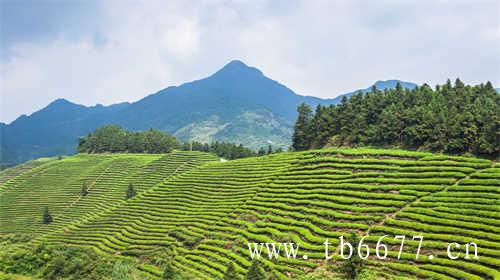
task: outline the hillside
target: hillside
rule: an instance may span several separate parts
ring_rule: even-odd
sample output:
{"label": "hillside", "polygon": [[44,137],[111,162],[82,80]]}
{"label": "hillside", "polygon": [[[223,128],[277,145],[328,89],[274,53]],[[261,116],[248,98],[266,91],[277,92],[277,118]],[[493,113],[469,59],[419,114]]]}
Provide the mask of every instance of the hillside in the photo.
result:
{"label": "hillside", "polygon": [[[46,232],[58,227],[87,219],[98,213],[111,209],[124,201],[126,190],[131,183],[139,194],[151,187],[176,174],[183,172],[207,161],[218,159],[210,154],[195,152],[176,151],[170,154],[163,155],[155,154],[123,154],[101,155],[79,155],[59,160],[51,160],[44,164],[35,167],[15,177],[10,176],[10,168],[0,174],[0,210],[0,234],[8,232],[24,232],[29,233]],[[54,219],[54,223],[45,228],[40,227],[40,214],[45,206],[48,206]],[[85,196],[81,195],[83,183],[87,186],[89,193]]]}
{"label": "hillside", "polygon": [[[63,99],[59,99],[29,116],[23,115],[10,124],[0,124],[0,164],[14,164],[41,157],[75,153],[78,137],[86,135],[98,127],[108,124],[115,124],[129,130],[146,130],[153,128],[173,134],[183,141],[194,140],[203,142],[220,141],[239,143],[251,148],[256,149],[271,144],[276,147],[287,149],[290,144],[293,123],[296,117],[296,106],[303,102],[314,106],[321,104],[326,105],[336,103],[341,99],[323,99],[297,94],[285,86],[265,76],[260,70],[236,60],[229,63],[209,77],[177,86],[168,87],[133,103],[122,103],[109,106],[98,105],[90,107],[79,105]],[[383,82],[378,81],[376,85],[382,88],[395,86],[395,80]],[[409,82],[402,85],[415,86]]]}
{"label": "hillside", "polygon": [[[300,252],[297,259],[263,260],[266,270],[278,279],[298,277],[305,272],[316,274],[329,267],[335,274],[342,265],[338,254],[328,263],[324,261],[324,242],[328,237],[333,255],[340,236],[355,232],[361,236],[368,235],[367,244],[373,249],[381,236],[387,235],[383,242],[389,246],[388,260],[376,260],[373,250],[366,266],[377,272],[380,278],[395,275],[414,277],[421,279],[496,279],[500,278],[500,203],[500,166],[488,160],[465,157],[455,157],[397,150],[347,149],[326,149],[288,153],[222,162],[207,154],[179,152],[169,155],[78,155],[61,160],[48,162],[10,179],[0,187],[2,234],[35,230],[37,237],[31,244],[40,243],[89,246],[105,254],[133,256],[143,263],[142,269],[152,276],[160,276],[162,267],[155,265],[154,257],[168,255],[176,269],[197,279],[217,279],[222,277],[229,263],[234,263],[240,278],[244,275],[251,264],[246,242],[300,242]],[[446,258],[446,245],[452,242],[477,244],[479,259],[464,259],[462,255],[457,261]],[[54,223],[46,226],[40,223],[42,208],[47,205],[55,212]],[[124,202],[123,195],[128,181],[139,187],[141,194]],[[75,203],[83,180],[90,180],[94,186],[87,195]],[[408,237],[400,260],[396,260],[400,242],[393,237],[402,234]],[[412,241],[411,236],[424,235],[419,260],[414,260],[418,241]],[[301,259],[305,253],[309,259]]]}
{"label": "hillside", "polygon": [[294,126],[293,149],[298,151],[328,146],[337,147],[395,147],[403,149],[435,152],[456,155],[468,154],[495,159],[500,158],[499,132],[500,122],[500,96],[489,82],[476,85],[466,85],[457,78],[453,84],[449,79],[445,84],[432,88],[426,85],[409,90],[401,87],[382,91],[377,89],[365,94],[356,94],[336,105],[323,106],[318,104],[313,114],[311,107],[304,103],[298,107],[299,115]]}

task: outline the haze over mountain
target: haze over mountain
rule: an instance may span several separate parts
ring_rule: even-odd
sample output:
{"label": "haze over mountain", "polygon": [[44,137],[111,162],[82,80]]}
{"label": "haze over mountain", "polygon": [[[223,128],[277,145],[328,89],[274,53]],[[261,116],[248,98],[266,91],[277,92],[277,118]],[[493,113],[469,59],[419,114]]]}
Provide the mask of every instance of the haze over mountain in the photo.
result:
{"label": "haze over mountain", "polygon": [[[0,123],[1,149],[1,164],[12,164],[39,157],[74,153],[79,137],[87,134],[96,128],[106,124],[117,124],[128,130],[145,130],[153,128],[172,133],[183,141],[194,140],[203,142],[226,141],[243,144],[254,149],[271,144],[276,147],[287,148],[290,144],[293,124],[296,116],[296,106],[304,101],[314,107],[318,104],[335,104],[341,100],[341,96],[331,99],[323,99],[315,97],[298,95],[287,87],[265,76],[261,71],[235,59],[209,77],[177,86],[168,87],[133,103],[122,103],[109,106],[98,105],[89,107],[72,103],[64,99],[55,100],[46,107],[29,116],[23,115],[8,125]],[[382,89],[395,87],[397,80],[375,82],[378,89]],[[403,87],[412,88],[417,85],[400,81]],[[370,87],[360,91],[368,91]],[[353,92],[345,94],[350,96]]]}

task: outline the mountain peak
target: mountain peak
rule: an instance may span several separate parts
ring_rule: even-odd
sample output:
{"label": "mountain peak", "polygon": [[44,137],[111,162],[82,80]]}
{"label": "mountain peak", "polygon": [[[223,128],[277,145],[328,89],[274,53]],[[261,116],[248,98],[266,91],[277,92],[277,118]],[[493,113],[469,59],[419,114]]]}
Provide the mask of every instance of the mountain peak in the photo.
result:
{"label": "mountain peak", "polygon": [[224,68],[227,67],[250,67],[243,62],[243,61],[235,59],[236,60],[233,60],[228,63],[224,66]]}
{"label": "mountain peak", "polygon": [[232,60],[213,75],[228,75],[226,74],[233,75],[249,75],[247,74],[256,75],[262,75],[261,71],[254,67],[249,66],[242,61],[240,60]]}
{"label": "mountain peak", "polygon": [[59,98],[55,100],[50,103],[49,106],[52,105],[59,105],[70,104],[74,104],[66,99],[62,98]]}
{"label": "mountain peak", "polygon": [[58,108],[56,109],[69,108],[81,108],[86,106],[78,104],[77,104],[70,101],[66,99],[62,98],[58,98],[50,103],[43,109],[41,110],[53,109]]}

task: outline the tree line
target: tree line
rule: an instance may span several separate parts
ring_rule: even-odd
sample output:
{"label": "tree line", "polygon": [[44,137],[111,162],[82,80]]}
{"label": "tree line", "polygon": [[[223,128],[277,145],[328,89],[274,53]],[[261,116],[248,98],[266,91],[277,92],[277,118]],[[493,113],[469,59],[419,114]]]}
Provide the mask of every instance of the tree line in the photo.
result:
{"label": "tree line", "polygon": [[454,154],[470,154],[498,158],[500,150],[500,97],[490,82],[474,86],[466,85],[458,79],[452,84],[449,80],[443,85],[438,85],[434,89],[425,84],[411,90],[402,88],[399,84],[393,89],[379,90],[374,87],[367,93],[358,93],[348,98],[344,97],[339,104],[326,106],[318,105],[314,113],[309,105],[303,103],[297,107],[298,115],[294,128],[292,148],[297,151],[332,146],[361,146],[394,147],[413,150],[415,149]]}
{"label": "tree line", "polygon": [[116,125],[107,125],[97,129],[93,132],[84,137],[80,137],[77,150],[81,153],[106,153],[104,152],[115,153],[125,152],[132,153],[167,153],[175,149],[180,148],[180,142],[173,136],[167,133],[152,129],[141,132],[135,132],[127,131]]}
{"label": "tree line", "polygon": [[81,153],[166,153],[170,152],[174,149],[200,151],[213,153],[221,157],[228,159],[233,159],[270,154],[277,152],[281,152],[281,148],[275,149],[270,145],[266,148],[262,147],[256,152],[240,144],[236,144],[216,141],[211,144],[194,141],[181,144],[176,137],[167,133],[152,129],[141,132],[135,132],[127,131],[119,126],[113,125],[107,125],[96,129],[84,137],[80,137],[77,150]]}
{"label": "tree line", "polygon": [[257,152],[253,150],[243,146],[242,144],[238,144],[222,142],[217,141],[209,144],[195,141],[182,143],[182,150],[187,150],[200,151],[213,153],[221,157],[228,159],[234,159],[248,157],[265,155],[280,152],[283,150],[280,148],[274,149],[270,144],[267,148],[261,147]]}

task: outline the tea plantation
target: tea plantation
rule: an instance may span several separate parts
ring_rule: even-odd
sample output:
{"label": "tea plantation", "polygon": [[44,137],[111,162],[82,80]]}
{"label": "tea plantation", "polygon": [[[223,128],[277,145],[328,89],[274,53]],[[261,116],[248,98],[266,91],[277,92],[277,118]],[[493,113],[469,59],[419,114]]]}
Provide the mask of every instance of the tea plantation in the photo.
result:
{"label": "tea plantation", "polygon": [[[229,264],[233,264],[242,280],[251,264],[247,242],[300,242],[299,256],[295,259],[281,257],[277,260],[261,259],[264,269],[275,279],[292,279],[326,270],[337,276],[344,262],[339,256],[339,236],[349,237],[353,231],[360,237],[368,235],[364,242],[371,250],[365,266],[377,272],[380,280],[395,275],[421,279],[500,279],[500,164],[484,159],[436,155],[429,153],[376,149],[323,149],[304,152],[289,152],[222,162],[214,155],[198,152],[175,152],[164,155],[122,154],[100,155],[78,155],[58,160],[54,159],[20,169],[0,172],[0,235],[23,232],[35,234],[34,238],[27,246],[39,243],[87,247],[107,255],[133,257],[142,263],[141,270],[153,278],[162,276],[163,268],[158,256],[171,259],[173,267],[194,279],[222,279]],[[382,236],[388,256],[384,259],[377,258],[374,249]],[[477,243],[477,258],[466,259],[465,243]],[[48,206],[54,221],[46,226],[41,223],[42,211]],[[457,242],[461,247],[452,247],[458,259],[450,259],[447,253],[448,243]],[[135,197],[125,200],[125,192],[130,183],[138,191]],[[324,243],[329,239],[331,260],[325,261]],[[396,235],[406,235],[405,247],[400,251],[401,240],[395,239]],[[412,236],[424,236],[417,260],[416,253],[420,243]],[[88,194],[81,196],[82,184],[88,185]]]}

